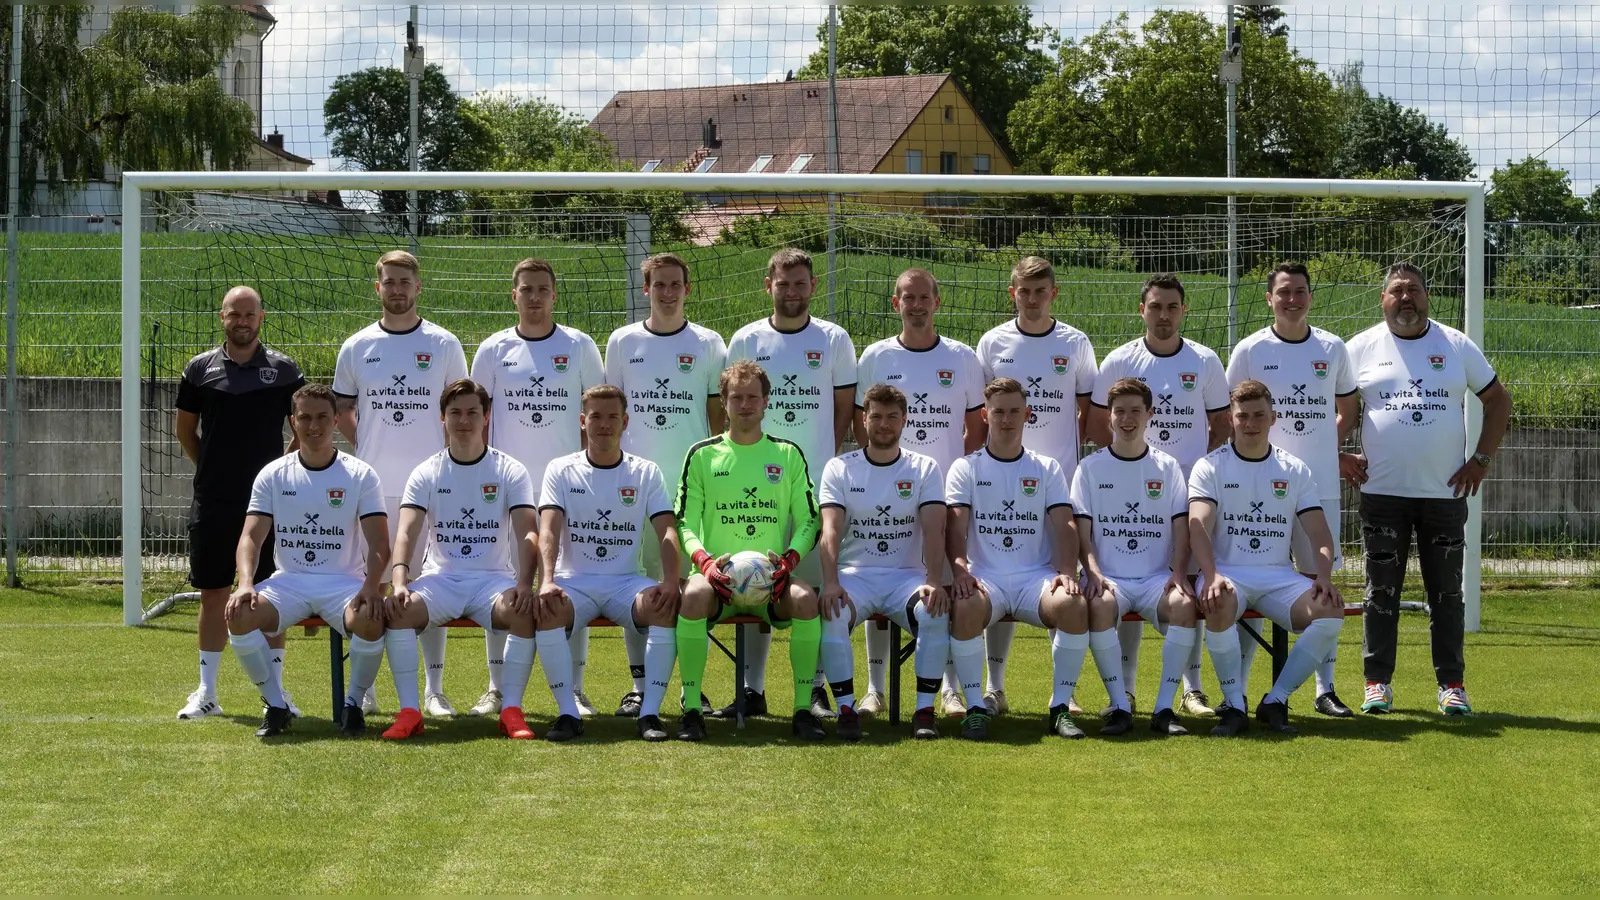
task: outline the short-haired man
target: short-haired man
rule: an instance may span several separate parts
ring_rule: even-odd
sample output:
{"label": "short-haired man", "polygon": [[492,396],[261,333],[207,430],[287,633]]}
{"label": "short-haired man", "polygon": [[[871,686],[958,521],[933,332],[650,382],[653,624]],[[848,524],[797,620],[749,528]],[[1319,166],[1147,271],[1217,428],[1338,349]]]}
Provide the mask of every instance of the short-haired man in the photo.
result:
{"label": "short-haired man", "polygon": [[[358,457],[373,468],[390,494],[383,498],[391,542],[398,527],[401,495],[410,475],[423,460],[444,448],[444,438],[436,417],[439,399],[446,386],[468,375],[461,343],[451,332],[420,317],[416,306],[421,292],[420,267],[414,255],[396,249],[378,258],[374,288],[382,307],[381,319],[346,339],[339,350],[332,389],[341,398],[339,429]],[[441,688],[446,636],[441,628],[420,641],[426,668],[426,700],[423,712],[435,716],[451,716],[456,712]],[[375,695],[362,697],[363,712],[370,715],[377,710]]]}
{"label": "short-haired man", "polygon": [[[466,378],[448,385],[441,397],[440,417],[447,440],[447,448],[423,461],[411,475],[404,492],[391,569],[392,597],[385,642],[401,710],[385,738],[402,739],[422,733],[423,723],[417,704],[417,632],[438,629],[456,618],[470,618],[486,630],[510,628],[501,607],[529,607],[533,593],[536,545],[536,496],[525,466],[503,451],[486,445],[484,433],[492,419],[488,389]],[[532,738],[521,711],[521,690],[500,711],[500,731],[513,738]],[[424,546],[419,578],[417,552],[419,544]],[[564,685],[568,672],[558,672],[555,679]],[[519,685],[525,686],[528,672],[523,669]],[[555,633],[564,648],[565,634]],[[532,647],[525,654],[531,663]]]}
{"label": "short-haired man", "polygon": [[[1110,386],[1123,377],[1136,377],[1150,387],[1155,398],[1154,414],[1146,436],[1147,443],[1173,456],[1187,475],[1199,458],[1227,441],[1229,424],[1227,376],[1215,351],[1179,335],[1187,308],[1183,283],[1171,273],[1149,277],[1141,290],[1139,310],[1146,334],[1117,348],[1105,357],[1096,378],[1089,425],[1089,438],[1101,447],[1111,444],[1107,395]],[[1214,714],[1200,683],[1200,646],[1192,650],[1179,712],[1196,717]],[[1138,652],[1145,626],[1137,621],[1122,624],[1118,630],[1123,659],[1123,683],[1131,693],[1136,683]]]}
{"label": "short-haired man", "polygon": [[947,540],[954,575],[953,594],[957,604],[976,594],[978,622],[967,623],[958,605],[951,646],[969,708],[962,735],[979,740],[986,736],[989,714],[982,700],[982,684],[976,653],[969,659],[957,647],[967,638],[976,639],[977,630],[1008,616],[1038,627],[1056,630],[1050,645],[1054,678],[1047,730],[1065,739],[1084,737],[1068,710],[1087,653],[1092,650],[1103,680],[1114,684],[1118,671],[1115,602],[1091,574],[1085,591],[1078,580],[1078,544],[1069,489],[1057,462],[1025,448],[1022,439],[1030,412],[1022,384],[1004,376],[986,385],[984,414],[988,428],[986,447],[955,462],[947,478],[947,499],[950,506]]}
{"label": "short-haired man", "polygon": [[819,599],[824,619],[821,652],[823,666],[838,705],[838,736],[853,741],[862,735],[853,695],[854,658],[848,633],[871,615],[884,615],[915,636],[916,708],[912,724],[914,738],[926,739],[938,737],[933,704],[949,648],[949,599],[944,589],[946,511],[943,472],[934,458],[905,448],[900,434],[907,424],[906,395],[896,386],[877,382],[864,392],[862,422],[857,427],[863,447],[827,461],[820,483],[822,590]]}
{"label": "short-haired man", "polygon": [[[1307,268],[1299,262],[1279,263],[1268,275],[1266,300],[1273,317],[1272,324],[1241,340],[1231,353],[1226,372],[1230,387],[1251,379],[1265,384],[1273,396],[1277,419],[1271,431],[1271,441],[1307,464],[1317,483],[1320,502],[1333,539],[1334,571],[1344,566],[1339,538],[1340,506],[1338,456],[1340,441],[1354,426],[1360,412],[1354,377],[1344,341],[1330,332],[1309,325],[1307,317],[1314,303]],[[1335,646],[1315,671],[1317,713],[1342,718],[1353,715],[1334,691]],[[1303,527],[1293,529],[1292,554],[1297,570],[1308,577],[1315,577],[1316,554]],[[1257,643],[1241,638],[1244,659],[1240,679],[1248,693],[1250,669]]]}
{"label": "short-haired man", "polygon": [[[1187,488],[1183,473],[1174,458],[1148,445],[1144,437],[1152,415],[1153,396],[1148,386],[1135,378],[1121,378],[1107,390],[1113,442],[1080,461],[1072,481],[1071,498],[1078,525],[1080,554],[1088,581],[1097,579],[1115,602],[1117,619],[1132,611],[1165,632],[1161,684],[1151,717],[1151,730],[1161,737],[1188,733],[1177,721],[1172,705],[1196,639],[1197,607],[1187,575],[1189,553]],[[1100,733],[1121,735],[1132,726],[1132,712],[1119,685],[1107,685],[1113,708]],[[1217,621],[1214,628],[1231,628],[1232,622]]]}
{"label": "short-haired man", "polygon": [[[580,398],[586,389],[604,382],[603,366],[596,343],[588,334],[555,322],[552,314],[557,301],[556,275],[546,260],[530,258],[519,261],[512,271],[512,300],[518,316],[517,324],[492,334],[481,343],[472,359],[471,378],[485,387],[500,409],[491,419],[490,443],[522,463],[537,491],[549,461],[580,449]],[[504,659],[506,636],[499,630],[486,631],[486,646],[490,661],[490,685],[471,710],[474,715],[495,715],[502,708],[503,692],[497,678],[495,661]],[[577,696],[578,707],[586,716],[594,713],[583,691],[588,645],[587,622],[581,622],[572,631],[568,646],[574,662],[571,677],[563,680]]]}
{"label": "short-haired man", "polygon": [[[224,294],[220,315],[224,336],[222,345],[195,356],[185,367],[177,394],[174,432],[185,453],[196,466],[189,526],[190,582],[201,594],[197,629],[201,680],[176,718],[191,721],[224,714],[216,698],[216,677],[228,636],[224,613],[235,570],[235,556],[254,478],[264,466],[283,454],[283,427],[292,410],[291,396],[306,383],[298,366],[288,356],[266,347],[258,338],[265,314],[260,295],[250,287],[237,285]],[[270,659],[280,691],[284,641],[280,634],[268,640],[273,650]],[[274,571],[271,542],[263,547],[254,580],[263,581]],[[285,694],[291,713],[299,714]]]}
{"label": "short-haired man", "polygon": [[[1419,268],[1402,262],[1387,270],[1381,296],[1383,321],[1351,339],[1348,349],[1363,407],[1361,439],[1364,454],[1340,460],[1345,476],[1360,486],[1367,581],[1364,624],[1365,713],[1388,713],[1393,703],[1392,681],[1398,636],[1398,612],[1412,534],[1416,535],[1421,572],[1430,609],[1432,650],[1440,711],[1447,715],[1470,715],[1471,707],[1464,685],[1464,602],[1462,587],[1467,497],[1476,494],[1508,427],[1513,400],[1480,350],[1465,334],[1428,318],[1429,289]],[[1482,425],[1472,454],[1468,456],[1464,409],[1469,392],[1483,404]]]}
{"label": "short-haired man", "polygon": [[[622,389],[627,401],[628,426],[621,438],[621,451],[651,462],[659,468],[668,497],[677,494],[685,453],[696,443],[724,430],[725,418],[718,393],[718,379],[725,366],[727,349],[719,333],[687,320],[684,305],[692,289],[687,263],[677,254],[663,253],[649,257],[641,264],[642,288],[651,308],[646,320],[618,328],[608,338],[605,356],[605,381]],[[634,688],[622,698],[616,715],[637,718],[647,685],[645,636],[637,630],[624,628],[624,639]],[[661,578],[664,571],[657,542],[645,540],[642,547],[643,571],[652,578]]]}
{"label": "short-haired man", "polygon": [[763,433],[762,424],[772,389],[767,373],[754,362],[745,359],[726,368],[718,387],[729,416],[729,431],[696,444],[687,455],[676,510],[681,541],[699,572],[690,576],[682,596],[676,639],[685,710],[679,739],[700,740],[706,736],[699,697],[707,654],[707,630],[728,608],[730,577],[722,570],[732,553],[749,550],[767,553],[775,568],[771,605],[753,611],[775,627],[791,628],[790,654],[795,688],[792,733],[806,740],[821,740],[825,735],[809,707],[821,635],[816,593],[793,573],[801,558],[817,544],[818,516],[805,456],[793,442]]}
{"label": "short-haired man", "polygon": [[[802,452],[810,471],[818,476],[827,460],[836,454],[850,428],[857,377],[856,347],[843,327],[812,316],[810,306],[817,284],[810,255],[800,250],[786,247],[771,255],[764,284],[773,304],[772,315],[740,328],[728,342],[728,363],[744,360],[756,362],[771,378],[771,413],[762,426],[775,437],[792,441]],[[755,625],[743,626],[746,640],[746,669],[742,676],[747,714],[761,714],[767,709],[764,693],[766,667],[772,636]],[[812,584],[820,583],[820,566],[814,554],[802,559],[800,576]],[[735,703],[715,713],[725,718],[734,715]]]}
{"label": "short-haired man", "polygon": [[[1052,263],[1038,256],[1025,256],[1014,265],[1008,289],[1017,316],[983,334],[976,347],[985,383],[999,377],[1011,377],[1024,384],[1032,411],[1025,442],[1031,449],[1056,461],[1071,484],[1088,424],[1091,397],[1097,372],[1096,353],[1091,341],[1082,331],[1055,318],[1052,311],[1059,292]],[[993,715],[1009,710],[1005,689],[1005,670],[1017,623],[999,621],[986,630],[988,688],[984,700]]]}
{"label": "short-haired man", "polygon": [[[681,552],[670,502],[659,468],[648,460],[620,449],[629,420],[627,399],[621,388],[608,384],[587,389],[582,398],[581,423],[587,449],[556,459],[546,469],[540,498],[542,575],[540,609],[553,611],[556,621],[586,622],[603,617],[645,637],[645,684],[637,720],[638,733],[645,741],[665,741],[669,736],[658,716],[676,658],[675,633]],[[652,542],[656,544],[663,575],[658,579],[644,574],[642,548]]]}
{"label": "short-haired man", "polygon": [[[359,734],[366,728],[360,703],[375,679],[384,651],[384,614],[381,584],[390,553],[382,487],[375,470],[359,459],[335,450],[333,442],[338,416],[335,393],[321,384],[307,384],[294,393],[291,421],[299,449],[270,463],[257,474],[236,554],[237,587],[227,603],[226,616],[236,659],[262,694],[266,713],[256,736],[265,739],[283,733],[292,717],[268,658],[268,639],[307,617],[320,617],[349,638],[349,685],[340,727],[347,734]],[[277,571],[258,585],[254,580],[262,548],[275,532],[278,545]]]}
{"label": "short-haired man", "polygon": [[[1272,688],[1255,710],[1258,721],[1273,732],[1295,733],[1287,721],[1288,697],[1307,680],[1338,637],[1344,619],[1343,600],[1332,582],[1332,540],[1318,499],[1318,486],[1309,468],[1292,454],[1270,444],[1275,415],[1271,393],[1262,382],[1244,380],[1230,394],[1232,441],[1196,462],[1189,481],[1189,522],[1191,551],[1201,570],[1198,605],[1208,624],[1206,639],[1224,698],[1213,736],[1235,736],[1248,730],[1249,722],[1240,678],[1239,639],[1236,628],[1215,629],[1218,623],[1234,623],[1247,610],[1254,610],[1281,627],[1300,634]],[[1311,584],[1293,568],[1291,554],[1291,532],[1296,521],[1305,529],[1317,554],[1316,577]]]}
{"label": "short-haired man", "polygon": [[[985,435],[982,412],[985,381],[977,355],[968,345],[939,335],[934,319],[941,302],[937,279],[924,268],[908,268],[896,279],[890,303],[903,325],[898,335],[874,343],[862,352],[857,371],[855,426],[858,443],[864,444],[866,388],[881,383],[903,390],[910,399],[899,438],[901,447],[931,457],[941,473],[947,472],[955,460],[982,447]],[[880,715],[886,708],[883,700],[889,645],[887,629],[868,628],[866,642],[869,667],[869,691],[859,709],[863,715]],[[947,714],[964,715],[965,706],[951,672],[942,693]],[[947,584],[949,576],[941,553],[939,584]]]}

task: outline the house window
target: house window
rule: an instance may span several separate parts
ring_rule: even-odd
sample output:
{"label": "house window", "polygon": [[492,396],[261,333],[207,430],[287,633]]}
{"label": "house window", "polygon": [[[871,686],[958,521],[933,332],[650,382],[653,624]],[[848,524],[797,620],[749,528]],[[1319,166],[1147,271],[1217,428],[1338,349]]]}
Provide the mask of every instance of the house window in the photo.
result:
{"label": "house window", "polygon": [[640,170],[642,172],[652,172],[657,170],[661,164],[662,160],[660,159],[650,159],[644,163]]}
{"label": "house window", "polygon": [[943,120],[948,123],[953,122],[953,106],[949,105],[943,106]]}
{"label": "house window", "polygon": [[773,158],[773,155],[760,155],[749,167],[748,172],[755,173],[764,172],[770,164]]}
{"label": "house window", "polygon": [[907,150],[905,154],[905,170],[907,174],[922,174],[923,155],[921,150]]}
{"label": "house window", "polygon": [[709,172],[719,159],[717,156],[707,156],[693,169],[694,173],[704,173]]}
{"label": "house window", "polygon": [[813,158],[814,154],[799,154],[787,170],[790,174],[802,172]]}
{"label": "house window", "polygon": [[940,174],[957,174],[958,170],[958,155],[954,152],[940,152]]}
{"label": "house window", "polygon": [[982,175],[986,175],[990,174],[990,156],[987,154],[976,154],[973,158],[973,174]]}

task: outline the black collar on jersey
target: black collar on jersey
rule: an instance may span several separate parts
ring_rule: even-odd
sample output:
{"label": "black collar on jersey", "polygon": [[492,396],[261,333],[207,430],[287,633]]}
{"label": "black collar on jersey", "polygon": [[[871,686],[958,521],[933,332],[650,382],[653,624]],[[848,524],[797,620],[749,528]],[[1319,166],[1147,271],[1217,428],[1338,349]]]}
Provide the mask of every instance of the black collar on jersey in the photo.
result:
{"label": "black collar on jersey", "polygon": [[537,342],[545,340],[554,335],[558,329],[558,324],[552,321],[550,331],[541,336],[535,337],[530,337],[522,334],[519,326],[513,326],[513,330],[518,337],[523,340],[529,342]]}
{"label": "black collar on jersey", "polygon": [[301,466],[307,470],[312,472],[323,471],[331,468],[338,459],[340,453],[336,448],[327,465],[319,467],[314,467],[307,464],[302,451],[296,451],[297,460]]}
{"label": "black collar on jersey", "polygon": [[1132,457],[1125,457],[1118,454],[1111,447],[1107,447],[1108,452],[1116,459],[1120,461],[1133,462],[1141,460],[1145,458],[1149,455],[1150,449],[1147,443],[1144,450],[1138,456]]}
{"label": "black collar on jersey", "polygon": [[1240,460],[1245,462],[1256,463],[1263,462],[1272,456],[1273,449],[1271,444],[1269,443],[1263,456],[1256,458],[1247,457],[1238,450],[1236,443],[1230,440],[1229,445],[1236,457]]}
{"label": "black collar on jersey", "polygon": [[1308,324],[1306,336],[1300,339],[1296,340],[1286,338],[1277,332],[1275,326],[1269,326],[1269,328],[1276,339],[1285,344],[1300,344],[1309,341],[1312,335],[1312,329]]}
{"label": "black collar on jersey", "polygon": [[1014,457],[1008,459],[1000,457],[994,453],[990,447],[986,444],[984,450],[990,457],[998,462],[1005,463],[1012,463],[1021,459],[1026,452],[1024,448]]}
{"label": "black collar on jersey", "polygon": [[1185,340],[1180,336],[1177,349],[1168,354],[1163,354],[1155,351],[1150,345],[1148,335],[1140,339],[1143,343],[1145,349],[1151,355],[1158,358],[1171,358],[1177,356],[1183,349],[1185,345]]}
{"label": "black collar on jersey", "polygon": [[473,466],[480,462],[487,456],[489,449],[486,444],[484,451],[475,459],[468,461],[457,459],[447,448],[446,452],[452,462],[461,466]]}
{"label": "black collar on jersey", "polygon": [[1019,333],[1024,336],[1034,338],[1048,337],[1053,333],[1057,325],[1057,321],[1051,316],[1049,327],[1043,332],[1036,333],[1028,331],[1021,326],[1020,316],[1013,320],[1016,328]]}
{"label": "black collar on jersey", "polygon": [[898,345],[909,352],[918,353],[929,352],[939,347],[942,342],[942,337],[936,334],[934,344],[925,348],[914,348],[906,345],[900,335],[896,335],[895,340]]}
{"label": "black collar on jersey", "polygon": [[774,317],[770,316],[766,320],[769,325],[776,333],[790,335],[797,334],[807,329],[812,324],[812,319],[808,311],[805,323],[799,328],[791,330],[787,330],[780,328],[775,324]]}
{"label": "black collar on jersey", "polygon": [[416,332],[422,325],[424,320],[419,316],[417,324],[410,328],[402,331],[396,331],[385,327],[380,318],[378,325],[383,332],[390,335],[407,335]]}
{"label": "black collar on jersey", "polygon": [[600,470],[607,470],[614,469],[620,466],[626,457],[627,453],[619,453],[617,462],[609,465],[603,465],[596,463],[587,450],[585,450],[585,460],[591,467]]}
{"label": "black collar on jersey", "polygon": [[893,466],[899,462],[903,455],[900,451],[900,449],[897,445],[895,457],[887,462],[883,463],[875,462],[867,452],[867,448],[863,447],[862,452],[863,457],[872,465],[878,467],[889,467]]}
{"label": "black collar on jersey", "polygon": [[682,324],[676,329],[670,332],[658,332],[650,328],[648,324],[648,320],[640,323],[645,331],[653,336],[670,337],[682,332],[690,325],[686,317]]}
{"label": "black collar on jersey", "polygon": [[1432,325],[1431,318],[1425,320],[1425,326],[1423,330],[1414,336],[1406,336],[1395,333],[1391,328],[1389,329],[1392,336],[1400,340],[1417,340],[1422,338],[1429,334]]}
{"label": "black collar on jersey", "polygon": [[220,345],[218,351],[225,364],[231,364],[243,368],[264,368],[270,365],[266,351],[265,344],[258,339],[256,343],[256,351],[243,363],[236,363],[228,353],[226,343]]}

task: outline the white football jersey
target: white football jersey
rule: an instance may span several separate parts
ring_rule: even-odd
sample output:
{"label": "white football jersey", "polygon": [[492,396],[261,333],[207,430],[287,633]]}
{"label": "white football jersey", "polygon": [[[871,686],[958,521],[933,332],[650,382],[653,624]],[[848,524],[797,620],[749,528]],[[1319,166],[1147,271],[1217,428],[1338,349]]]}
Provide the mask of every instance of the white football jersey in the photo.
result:
{"label": "white football jersey", "polygon": [[534,484],[540,484],[546,467],[552,459],[577,451],[582,446],[579,419],[582,391],[605,381],[599,350],[591,337],[576,329],[557,324],[551,333],[540,339],[523,338],[515,326],[492,334],[477,348],[472,365],[472,379],[486,387],[492,397],[490,444],[512,455],[525,466]]}
{"label": "white football jersey", "polygon": [[902,448],[894,463],[875,464],[862,448],[829,460],[822,475],[819,491],[820,508],[835,507],[844,510],[847,526],[841,538],[838,560],[839,567],[893,568],[925,571],[923,555],[924,543],[919,516],[924,505],[945,505],[945,489],[942,471],[932,457]]}
{"label": "white football jersey", "polygon": [[964,426],[966,413],[983,408],[985,379],[975,351],[963,343],[942,337],[928,350],[910,350],[896,336],[873,343],[862,353],[857,370],[855,406],[864,407],[866,391],[879,382],[899,388],[906,396],[908,405],[905,426],[899,442],[902,448],[932,457],[943,472],[964,454]]}
{"label": "white football jersey", "polygon": [[740,328],[729,341],[727,363],[749,358],[764,368],[772,385],[769,405],[762,423],[764,432],[793,442],[801,448],[813,480],[823,471],[826,461],[835,455],[833,390],[857,385],[857,364],[854,345],[844,328],[812,316],[804,327],[792,333],[776,329],[767,317]]}
{"label": "white football jersey", "polygon": [[1189,500],[1205,500],[1216,506],[1212,543],[1215,562],[1221,565],[1270,567],[1291,567],[1291,536],[1298,513],[1321,508],[1318,487],[1307,465],[1286,451],[1273,445],[1261,459],[1248,459],[1239,455],[1231,441],[1197,461],[1189,478]]}
{"label": "white football jersey", "polygon": [[1294,342],[1279,337],[1271,325],[1241,340],[1231,354],[1226,373],[1230,388],[1248,379],[1263,382],[1271,392],[1277,420],[1271,432],[1271,441],[1305,462],[1312,470],[1322,498],[1337,498],[1339,491],[1338,450],[1335,399],[1356,393],[1354,376],[1343,339],[1323,329],[1312,327],[1306,338]]}
{"label": "white football jersey", "polygon": [[582,450],[552,461],[545,473],[540,494],[540,509],[560,509],[566,516],[565,537],[559,552],[556,570],[558,575],[643,575],[642,543],[657,540],[652,520],[657,516],[672,513],[671,497],[666,493],[659,468],[647,459],[626,453],[615,466],[596,467]]}
{"label": "white football jersey", "polygon": [[1464,406],[1468,393],[1480,394],[1496,381],[1496,374],[1479,348],[1461,332],[1430,320],[1427,330],[1414,339],[1397,338],[1382,321],[1349,341],[1349,355],[1363,406],[1361,441],[1368,464],[1368,479],[1360,488],[1365,493],[1417,498],[1451,499],[1454,490],[1446,483],[1467,458]]}
{"label": "white football jersey", "polygon": [[657,464],[669,495],[675,492],[681,478],[684,459],[690,447],[709,436],[707,401],[718,396],[720,376],[728,353],[721,337],[714,331],[690,322],[671,334],[652,333],[642,321],[619,328],[609,336],[605,357],[605,382],[623,389],[628,398],[629,423],[620,443],[624,451],[647,459]]}
{"label": "white football jersey", "polygon": [[510,524],[512,509],[537,509],[533,486],[526,467],[506,453],[490,446],[479,459],[469,462],[456,461],[446,449],[425,460],[408,479],[401,505],[425,511],[426,547],[424,573],[442,572],[448,574],[491,572],[514,574],[516,564],[515,533]]}
{"label": "white football jersey", "polygon": [[1024,385],[1031,413],[1023,442],[1030,448],[1057,461],[1069,481],[1073,476],[1082,439],[1078,427],[1078,398],[1092,396],[1098,369],[1093,345],[1082,331],[1055,319],[1050,331],[1036,336],[1022,331],[1014,318],[985,333],[976,346],[985,383],[997,377],[1012,377]]}
{"label": "white football jersey", "polygon": [[1111,578],[1138,579],[1169,571],[1174,529],[1186,526],[1188,496],[1183,471],[1174,458],[1153,447],[1134,459],[1117,456],[1110,448],[1101,448],[1081,461],[1073,479],[1070,496],[1076,517],[1089,521],[1091,539],[1102,571]]}
{"label": "white football jersey", "polygon": [[279,572],[363,577],[366,573],[360,521],[370,516],[386,515],[381,481],[371,466],[351,455],[336,451],[334,459],[324,468],[311,469],[304,465],[298,452],[279,457],[261,470],[254,481],[248,513],[271,517],[276,540],[275,563]]}
{"label": "white football jersey", "polygon": [[359,331],[343,342],[337,357],[333,392],[356,400],[357,422],[356,455],[375,469],[386,488],[398,496],[411,472],[425,459],[446,445],[438,401],[446,386],[469,375],[460,341],[446,329],[425,320],[407,332],[388,332],[379,321]]}
{"label": "white football jersey", "polygon": [[986,447],[959,459],[952,466],[946,480],[946,496],[950,507],[965,506],[972,510],[967,556],[973,568],[994,574],[1051,566],[1053,553],[1046,530],[1049,511],[1057,507],[1071,507],[1069,488],[1057,461],[1025,448],[1019,457],[1006,461],[995,457]]}
{"label": "white football jersey", "polygon": [[1096,378],[1092,401],[1097,407],[1108,408],[1108,389],[1122,377],[1134,377],[1142,381],[1152,390],[1154,406],[1146,437],[1150,444],[1174,457],[1187,472],[1206,453],[1209,440],[1208,413],[1226,410],[1229,405],[1229,393],[1225,373],[1218,356],[1213,350],[1185,338],[1176,353],[1162,357],[1150,351],[1143,336],[1113,350],[1102,363]]}

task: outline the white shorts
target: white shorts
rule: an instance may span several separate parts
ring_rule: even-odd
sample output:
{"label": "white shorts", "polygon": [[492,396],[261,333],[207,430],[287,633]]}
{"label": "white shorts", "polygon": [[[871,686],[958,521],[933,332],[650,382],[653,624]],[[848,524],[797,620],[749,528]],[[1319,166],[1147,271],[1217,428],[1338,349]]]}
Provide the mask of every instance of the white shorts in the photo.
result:
{"label": "white shorts", "polygon": [[[1298,632],[1292,625],[1292,608],[1294,603],[1312,588],[1312,581],[1289,567],[1218,566],[1218,574],[1234,584],[1237,599],[1236,620],[1247,610],[1253,610],[1288,631]],[[1204,592],[1203,575],[1196,592]]]}
{"label": "white shorts", "polygon": [[566,593],[574,609],[574,627],[583,627],[596,618],[605,618],[622,627],[632,627],[641,633],[647,631],[647,627],[639,625],[634,616],[634,601],[640,593],[659,583],[645,575],[570,575],[564,576],[557,574],[555,581]]}
{"label": "white shorts", "polygon": [[[1296,570],[1302,573],[1315,574],[1317,570],[1315,550],[1296,516],[1291,535],[1291,552]],[[1333,570],[1340,570],[1343,566],[1342,546],[1340,539],[1340,499],[1336,498],[1323,498],[1320,502],[1332,538],[1333,560]]]}
{"label": "white shorts", "polygon": [[435,572],[426,574],[409,583],[409,590],[422,595],[428,610],[428,627],[436,627],[460,618],[469,618],[486,630],[492,628],[492,612],[495,601],[504,592],[515,587],[515,579],[508,574],[497,572],[451,574]]}
{"label": "white shorts", "polygon": [[1041,567],[1019,571],[993,574],[977,571],[972,572],[990,599],[991,610],[988,624],[992,625],[1009,615],[1018,621],[1039,627],[1045,627],[1040,616],[1040,603],[1043,595],[1058,574],[1053,570]]}
{"label": "white shorts", "polygon": [[279,619],[278,628],[271,636],[282,633],[305,618],[319,617],[341,634],[345,634],[344,612],[348,604],[360,590],[364,579],[360,577],[331,574],[316,574],[279,571],[255,587],[257,592],[277,609]]}
{"label": "white shorts", "polygon": [[855,625],[859,625],[873,615],[883,615],[907,631],[915,633],[909,613],[914,595],[925,583],[925,573],[920,570],[879,567],[844,567],[839,570],[840,586],[845,590],[855,607]]}
{"label": "white shorts", "polygon": [[1161,628],[1158,612],[1159,605],[1165,593],[1164,589],[1170,577],[1170,572],[1163,572],[1139,578],[1120,578],[1104,577],[1108,587],[1112,588],[1117,605],[1118,619],[1130,612],[1136,613],[1148,623]]}

